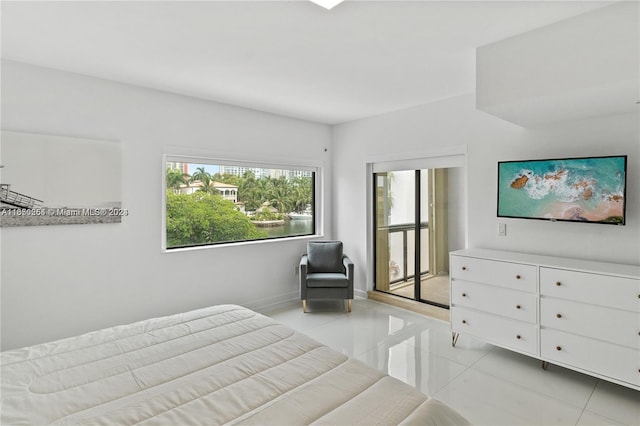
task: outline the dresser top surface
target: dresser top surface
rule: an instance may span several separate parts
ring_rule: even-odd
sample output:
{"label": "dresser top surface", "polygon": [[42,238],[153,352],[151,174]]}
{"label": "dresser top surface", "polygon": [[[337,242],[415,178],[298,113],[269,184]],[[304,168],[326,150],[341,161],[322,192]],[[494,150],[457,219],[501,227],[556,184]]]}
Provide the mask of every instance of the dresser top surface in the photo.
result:
{"label": "dresser top surface", "polygon": [[569,269],[583,272],[612,275],[634,279],[640,279],[640,266],[623,264],[611,263],[542,255],[477,248],[470,248],[452,252],[450,254],[468,257],[510,262],[533,265],[543,267],[562,269]]}

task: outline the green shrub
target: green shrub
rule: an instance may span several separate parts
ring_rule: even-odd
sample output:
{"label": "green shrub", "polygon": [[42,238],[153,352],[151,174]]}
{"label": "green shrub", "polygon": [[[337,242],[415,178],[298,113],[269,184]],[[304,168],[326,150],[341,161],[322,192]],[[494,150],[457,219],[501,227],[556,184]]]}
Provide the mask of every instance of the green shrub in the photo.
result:
{"label": "green shrub", "polygon": [[201,192],[190,194],[176,194],[171,191],[167,191],[166,200],[166,232],[167,248],[172,248],[226,242],[260,239],[268,237],[266,232],[257,228],[243,213],[237,210],[233,202],[223,199],[220,195]]}

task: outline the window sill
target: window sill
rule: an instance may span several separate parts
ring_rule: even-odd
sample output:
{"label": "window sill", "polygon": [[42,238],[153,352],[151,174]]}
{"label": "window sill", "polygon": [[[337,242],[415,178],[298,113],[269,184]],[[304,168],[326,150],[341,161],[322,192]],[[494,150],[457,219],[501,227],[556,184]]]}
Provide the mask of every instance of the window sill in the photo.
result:
{"label": "window sill", "polygon": [[321,234],[313,234],[315,235],[295,236],[291,237],[275,238],[239,242],[235,242],[187,247],[171,249],[163,248],[161,253],[176,253],[194,251],[214,249],[227,248],[251,245],[263,244],[280,243],[292,241],[307,240],[319,239],[325,236]]}

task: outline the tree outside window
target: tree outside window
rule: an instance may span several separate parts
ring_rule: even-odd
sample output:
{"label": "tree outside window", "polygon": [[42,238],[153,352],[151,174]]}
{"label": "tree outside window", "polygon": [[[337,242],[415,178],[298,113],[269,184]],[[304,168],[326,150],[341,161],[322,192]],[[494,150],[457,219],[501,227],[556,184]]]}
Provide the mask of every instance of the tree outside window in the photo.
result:
{"label": "tree outside window", "polygon": [[165,165],[166,175],[166,212],[166,249],[170,249],[308,235],[315,234],[314,208],[315,204],[314,190],[315,171],[306,169],[292,169],[248,167],[239,165],[182,163],[166,161]]}

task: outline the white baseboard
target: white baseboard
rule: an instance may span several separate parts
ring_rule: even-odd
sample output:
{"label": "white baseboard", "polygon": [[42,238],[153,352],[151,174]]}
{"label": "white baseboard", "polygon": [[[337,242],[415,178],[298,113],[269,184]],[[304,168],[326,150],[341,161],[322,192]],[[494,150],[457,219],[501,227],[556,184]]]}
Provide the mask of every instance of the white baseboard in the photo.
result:
{"label": "white baseboard", "polygon": [[354,298],[364,299],[368,299],[368,295],[367,291],[356,289],[354,289]]}
{"label": "white baseboard", "polygon": [[288,293],[263,299],[253,301],[245,305],[247,307],[255,311],[262,312],[270,311],[290,304],[296,301],[300,301],[300,295],[299,291],[298,291]]}

